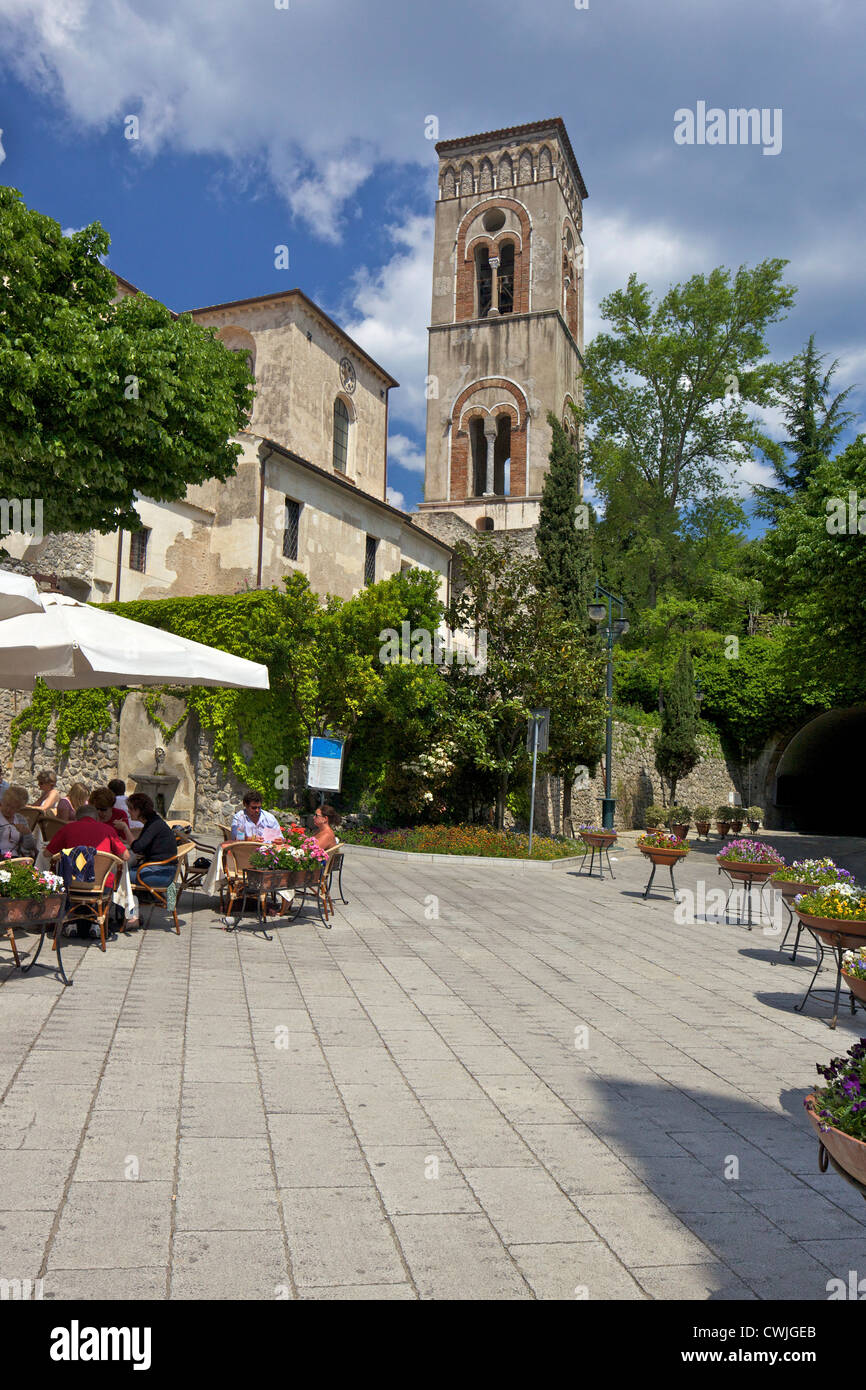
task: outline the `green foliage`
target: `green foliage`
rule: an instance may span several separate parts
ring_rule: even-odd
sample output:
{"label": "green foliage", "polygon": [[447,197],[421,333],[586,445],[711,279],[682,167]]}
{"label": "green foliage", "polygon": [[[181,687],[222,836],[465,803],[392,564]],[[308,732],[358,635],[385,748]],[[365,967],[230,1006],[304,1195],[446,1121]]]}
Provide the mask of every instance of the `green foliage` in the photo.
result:
{"label": "green foliage", "polygon": [[175,735],[188,718],[190,709],[186,708],[172,725],[168,725],[162,718],[163,700],[166,691],[158,688],[152,688],[142,692],[142,699],[148,718],[157,727],[166,743],[171,742]]}
{"label": "green foliage", "polygon": [[[768,360],[766,329],[788,311],[795,291],[781,282],[785,261],[766,260],[752,270],[742,267],[733,276],[722,267],[673,287],[654,305],[648,288],[631,275],[626,288],[607,296],[600,309],[611,330],[597,335],[587,349],[584,378],[585,406],[576,414],[587,426],[587,472],[604,503],[605,521],[598,534],[603,580],[627,598],[630,608],[654,605],[661,590],[673,581],[685,586],[695,562],[695,535],[725,545],[744,517],[732,493],[731,470],[755,449],[771,455],[773,446],[746,412],[745,407],[771,405],[782,371]],[[712,566],[713,556],[702,556]]]}
{"label": "green foliage", "polygon": [[109,236],[97,223],[65,237],[58,222],[26,207],[18,191],[0,186],[0,281],[3,285],[3,331],[0,335],[0,471],[7,496],[32,497],[35,477],[52,481],[42,492],[45,531],[137,529],[136,494],[158,501],[181,500],[190,484],[233,475],[241,447],[229,441],[246,422],[252,404],[254,382],[244,358],[225,349],[212,329],[200,327],[187,314],[176,319],[166,307],[140,293],[114,303],[115,277],[98,259],[108,251]]}
{"label": "green foliage", "polygon": [[671,801],[674,802],[677,782],[691,771],[699,761],[700,752],[697,740],[698,718],[692,662],[687,648],[683,646],[672,676],[665,690],[661,732],[656,745],[655,765],[661,776],[667,780],[670,786]]}
{"label": "green foliage", "polygon": [[593,583],[593,564],[590,529],[578,526],[576,510],[580,501],[578,456],[563,426],[552,412],[547,416],[552,432],[550,463],[542,496],[536,542],[540,562],[539,587],[555,596],[564,615],[582,629],[586,627],[587,613]]}
{"label": "green foliage", "polygon": [[24,732],[34,732],[44,746],[53,719],[56,719],[55,734],[57,748],[62,755],[67,753],[74,738],[89,736],[98,731],[107,731],[111,726],[112,718],[119,715],[128,691],[112,688],[62,692],[49,689],[43,682],[37,681],[29,703],[11,722],[11,748],[14,753]]}

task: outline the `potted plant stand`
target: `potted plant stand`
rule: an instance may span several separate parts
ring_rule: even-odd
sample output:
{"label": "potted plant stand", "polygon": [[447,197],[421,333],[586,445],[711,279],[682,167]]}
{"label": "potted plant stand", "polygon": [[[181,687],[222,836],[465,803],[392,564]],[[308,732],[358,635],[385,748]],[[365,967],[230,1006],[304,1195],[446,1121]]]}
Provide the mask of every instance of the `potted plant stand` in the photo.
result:
{"label": "potted plant stand", "polygon": [[842,976],[851,994],[859,1001],[866,1004],[866,980],[856,976],[851,975],[842,968]]}
{"label": "potted plant stand", "polygon": [[656,867],[667,867],[669,871],[672,891],[675,901],[678,901],[674,877],[674,868],[679,861],[687,856],[688,850],[684,848],[643,847],[639,845],[640,852],[652,862],[652,869],[643,896],[645,900],[648,896],[655,877]]}
{"label": "potted plant stand", "polygon": [[[781,880],[771,884],[771,888],[778,891],[787,910],[789,919],[784,936],[779,948],[780,952],[784,949],[791,929],[795,921],[793,906],[793,900],[799,894],[803,894],[813,891],[815,885],[794,881]],[[797,921],[795,941],[791,959],[792,963],[796,963],[798,949],[802,933],[807,929],[802,922]],[[823,954],[820,943],[813,937],[817,953]]]}
{"label": "potted plant stand", "polygon": [[606,856],[610,877],[615,880],[615,875],[612,869],[609,853],[610,846],[616,843],[617,836],[616,832],[611,830],[580,830],[579,834],[584,846],[584,854],[577,872],[582,873],[587,853],[590,852],[590,864],[587,876],[592,876],[595,857],[598,856],[600,882],[604,877],[604,857]]}
{"label": "potted plant stand", "polygon": [[[818,964],[803,999],[800,1004],[794,1006],[795,1011],[802,1012],[810,995],[833,994],[833,1014],[830,1024],[830,1029],[836,1029],[842,978],[842,956],[846,949],[860,950],[866,941],[866,921],[813,917],[794,907],[795,911],[803,926],[808,930],[815,940],[820,953]],[[827,989],[814,989],[814,984],[823,962],[824,946],[829,947],[835,955],[837,968],[835,986]],[[852,991],[849,995],[851,1015],[854,1015],[858,1007],[866,1008]]]}
{"label": "potted plant stand", "polygon": [[[756,883],[760,885],[760,902],[763,909],[763,889],[766,882],[779,867],[778,863],[752,863],[741,860],[727,860],[719,857],[718,862],[719,871],[728,877],[730,886],[725,907],[725,921],[729,922],[729,906],[738,884],[742,884],[747,906],[747,930],[752,931],[752,889]],[[738,920],[742,925],[742,916]]]}
{"label": "potted plant stand", "polygon": [[715,823],[717,832],[724,838],[728,835],[731,827],[730,821],[723,821],[717,820]]}
{"label": "potted plant stand", "polygon": [[858,1190],[866,1200],[866,1143],[830,1125],[822,1130],[820,1117],[817,1112],[817,1100],[813,1093],[805,1101],[806,1112],[819,1140],[819,1171],[826,1172],[829,1164],[841,1176]]}
{"label": "potted plant stand", "polygon": [[[9,938],[16,964],[23,974],[29,973],[38,960],[47,933],[53,932],[58,971],[64,986],[69,987],[74,983],[66,975],[62,960],[61,935],[60,930],[65,914],[65,893],[59,893],[40,898],[0,898],[0,934],[5,934]],[[24,966],[20,965],[14,933],[16,929],[35,929],[40,931],[39,943],[33,956]]]}

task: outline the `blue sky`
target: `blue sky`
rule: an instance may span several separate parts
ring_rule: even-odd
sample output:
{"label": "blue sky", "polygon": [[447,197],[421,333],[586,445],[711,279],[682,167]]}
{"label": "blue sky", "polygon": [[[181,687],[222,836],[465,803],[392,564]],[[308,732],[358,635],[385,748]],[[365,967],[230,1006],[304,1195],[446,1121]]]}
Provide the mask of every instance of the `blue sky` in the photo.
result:
{"label": "blue sky", "polygon": [[[839,388],[855,383],[851,404],[861,417],[866,409],[866,365],[863,150],[866,109],[861,63],[863,24],[860,0],[729,0],[724,6],[684,0],[592,0],[579,10],[573,0],[442,0],[435,6],[334,0],[211,0],[73,0],[0,0],[0,125],[4,157],[0,177],[67,228],[98,220],[111,232],[110,266],[177,310],[299,285],[403,383],[393,395],[389,481],[396,500],[411,508],[422,496],[424,382],[436,161],[424,119],[435,114],[443,139],[560,114],[564,119],[586,182],[587,340],[599,328],[598,301],[635,271],[659,291],[697,271],[779,256],[790,259],[788,278],[800,288],[795,309],[772,333],[773,351],[790,356],[814,331],[820,350],[840,359]],[[706,106],[781,110],[781,150],[773,156],[754,145],[677,145],[674,112]],[[274,269],[274,246],[289,246],[290,270]],[[123,138],[128,115],[139,117],[139,140]],[[748,467],[741,481],[762,477],[760,465]]]}

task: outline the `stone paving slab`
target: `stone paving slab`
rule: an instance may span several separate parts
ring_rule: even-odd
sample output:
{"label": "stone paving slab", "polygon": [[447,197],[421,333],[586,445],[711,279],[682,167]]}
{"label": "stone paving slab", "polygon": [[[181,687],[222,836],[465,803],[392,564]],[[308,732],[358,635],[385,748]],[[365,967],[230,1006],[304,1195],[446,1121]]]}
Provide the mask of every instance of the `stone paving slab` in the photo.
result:
{"label": "stone paving slab", "polygon": [[[714,920],[685,921],[669,895],[642,900],[647,865],[627,849],[604,884],[568,869],[511,879],[489,864],[414,862],[349,854],[345,878],[349,906],[339,905],[330,931],[308,912],[292,925],[273,923],[272,942],[246,928],[227,934],[202,894],[182,898],[180,938],[154,913],[152,927],[118,937],[104,954],[89,943],[69,941],[63,954],[75,988],[63,991],[48,960],[23,977],[0,942],[0,1278],[43,1278],[49,1299],[557,1299],[824,1300],[828,1280],[864,1266],[866,1207],[836,1174],[817,1172],[817,1146],[801,1109],[815,1069],[866,1031],[866,1015],[842,1013],[832,1034],[826,1004],[794,1012],[814,967],[778,952],[779,934]],[[676,870],[678,886],[696,893],[719,886],[712,851],[701,848]],[[845,865],[844,846],[788,838],[785,855],[832,853]],[[428,921],[430,894],[440,915]]]}

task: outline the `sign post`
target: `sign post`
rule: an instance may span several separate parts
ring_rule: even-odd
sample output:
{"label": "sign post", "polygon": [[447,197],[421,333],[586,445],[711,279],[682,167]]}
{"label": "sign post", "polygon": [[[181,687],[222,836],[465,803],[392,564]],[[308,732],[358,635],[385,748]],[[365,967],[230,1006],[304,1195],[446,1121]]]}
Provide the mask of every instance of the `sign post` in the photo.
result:
{"label": "sign post", "polygon": [[527,744],[527,750],[533,754],[530,819],[529,828],[529,855],[531,859],[534,831],[534,814],[536,783],[537,757],[539,752],[544,753],[548,751],[549,743],[550,708],[532,710],[528,723]]}
{"label": "sign post", "polygon": [[344,741],[341,737],[328,733],[323,736],[312,736],[310,740],[308,762],[307,787],[323,794],[328,791],[339,791],[341,787]]}

